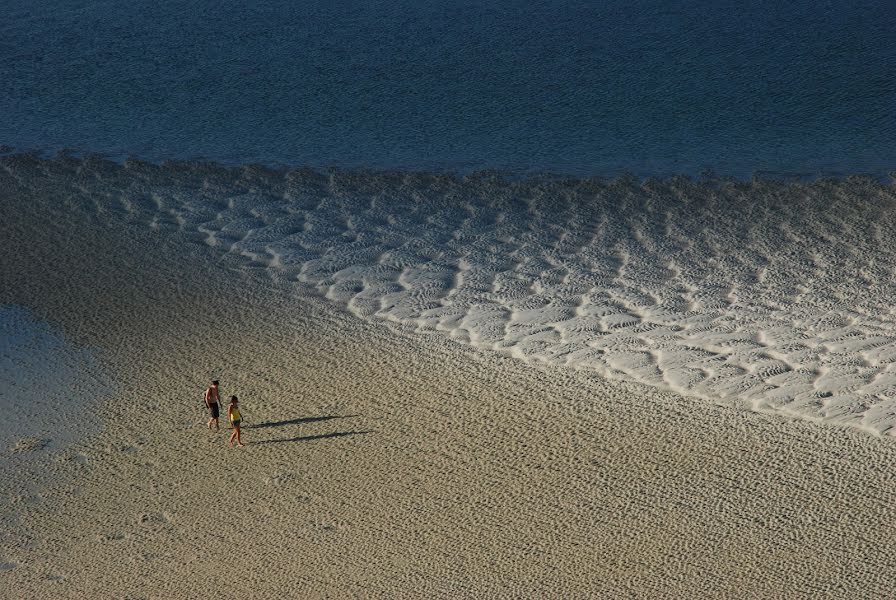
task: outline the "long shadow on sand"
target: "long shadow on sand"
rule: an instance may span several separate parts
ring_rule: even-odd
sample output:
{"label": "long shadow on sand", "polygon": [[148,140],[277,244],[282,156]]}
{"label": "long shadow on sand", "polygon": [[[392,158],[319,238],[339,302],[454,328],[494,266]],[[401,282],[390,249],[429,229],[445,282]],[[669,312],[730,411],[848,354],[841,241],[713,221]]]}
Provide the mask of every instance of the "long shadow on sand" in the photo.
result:
{"label": "long shadow on sand", "polygon": [[306,417],[298,418],[280,421],[274,421],[248,425],[242,427],[245,429],[255,429],[277,427],[292,425],[296,425],[334,419],[347,418],[351,418],[359,415],[326,415],[328,416]]}
{"label": "long shadow on sand", "polygon": [[372,433],[372,431],[348,431],[344,432],[336,432],[324,434],[286,438],[264,440],[251,442],[252,445],[291,442],[301,442],[340,437],[358,435],[362,435]]}
{"label": "long shadow on sand", "polygon": [[[337,419],[353,418],[360,415],[324,415],[326,416],[303,417],[278,421],[273,421],[250,425],[245,426],[246,429],[256,429],[271,428],[311,423]],[[270,439],[257,441],[253,441],[252,444],[265,444],[289,442],[299,442],[333,438],[371,433],[371,431],[353,431],[336,432],[325,434],[321,434]]]}

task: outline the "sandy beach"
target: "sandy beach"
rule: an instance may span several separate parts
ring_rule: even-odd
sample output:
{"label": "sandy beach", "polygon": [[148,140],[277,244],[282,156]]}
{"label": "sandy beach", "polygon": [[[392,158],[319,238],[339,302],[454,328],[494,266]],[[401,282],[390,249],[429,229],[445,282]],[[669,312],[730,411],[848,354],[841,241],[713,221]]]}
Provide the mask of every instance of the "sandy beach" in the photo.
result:
{"label": "sandy beach", "polygon": [[[60,397],[82,394],[101,381],[103,390],[72,417],[75,429],[63,435],[49,417],[21,436],[5,422],[1,477],[0,596],[7,598],[846,598],[885,598],[892,595],[896,444],[870,407],[866,429],[707,400],[549,360],[524,360],[401,318],[367,319],[360,301],[339,303],[339,277],[316,291],[307,265],[299,278],[272,255],[259,262],[239,252],[220,252],[221,232],[201,232],[161,204],[151,211],[168,217],[148,227],[139,204],[195,175],[197,167],[171,166],[157,185],[131,197],[134,210],[111,210],[110,180],[124,177],[117,165],[8,158],[0,177],[0,231],[7,247],[0,268],[0,306],[19,308],[60,335],[74,357],[95,362]],[[201,396],[210,378],[220,378],[222,396],[239,395],[245,420],[243,449],[228,447],[229,425],[209,432]],[[863,369],[844,360],[833,366],[853,369],[838,382]],[[843,393],[880,380],[869,375]],[[209,166],[208,181],[221,175]],[[637,368],[629,359],[618,370]]]}

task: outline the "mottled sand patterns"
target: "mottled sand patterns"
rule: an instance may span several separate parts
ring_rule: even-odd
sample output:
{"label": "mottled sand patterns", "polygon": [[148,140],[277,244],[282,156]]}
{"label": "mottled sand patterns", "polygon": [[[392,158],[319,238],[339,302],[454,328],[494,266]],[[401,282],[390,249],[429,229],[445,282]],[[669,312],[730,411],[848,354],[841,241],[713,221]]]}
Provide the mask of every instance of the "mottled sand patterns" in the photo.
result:
{"label": "mottled sand patterns", "polygon": [[[139,405],[125,397],[104,407],[105,433],[78,449],[88,457],[89,472],[75,472],[77,460],[58,464],[85,491],[71,495],[49,479],[38,503],[21,502],[21,517],[33,531],[33,546],[15,543],[2,549],[8,575],[33,598],[144,593],[174,598],[223,578],[222,558],[240,548],[244,577],[215,593],[362,596],[474,597],[542,593],[652,597],[675,595],[788,597],[807,593],[883,598],[894,565],[875,531],[885,530],[894,491],[885,465],[892,463],[891,443],[825,427],[730,411],[623,383],[606,383],[583,371],[538,366],[558,345],[549,337],[566,312],[527,322],[533,330],[521,337],[504,326],[513,310],[553,310],[550,299],[530,295],[516,307],[471,290],[469,305],[448,305],[452,321],[431,321],[470,336],[492,320],[470,318],[476,305],[501,307],[501,340],[534,352],[531,364],[461,348],[439,334],[411,335],[332,310],[312,299],[298,299],[288,283],[244,267],[252,260],[219,260],[218,249],[188,240],[188,233],[126,226],[113,214],[98,215],[62,182],[31,181],[19,197],[38,201],[24,209],[4,201],[9,237],[22,252],[3,265],[4,279],[17,284],[2,295],[60,323],[74,340],[100,347],[122,381],[142,390]],[[689,369],[688,353],[700,353],[693,370],[722,386],[749,380],[749,367],[769,360],[753,353],[780,347],[782,359],[803,347],[822,348],[820,333],[863,325],[857,310],[836,325],[806,326],[789,342],[782,323],[758,308],[717,316],[719,329],[743,336],[688,339],[688,324],[715,326],[713,318],[675,321],[678,330],[638,329],[651,321],[650,307],[629,301],[644,292],[634,288],[605,305],[641,320],[583,340],[582,355],[610,361],[653,378],[666,362]],[[246,429],[246,452],[226,449],[223,438],[205,430],[198,389],[210,371],[225,373],[225,387],[246,394],[247,417],[259,424],[333,416],[343,418]],[[277,185],[269,175],[210,172],[236,186],[245,177],[264,190]],[[46,190],[68,197],[61,224],[41,224],[54,205]],[[399,287],[373,298],[407,310],[406,291]],[[819,365],[861,375],[844,355]],[[290,472],[288,491],[270,493],[268,483]],[[756,331],[773,331],[772,324],[784,332],[756,345]],[[227,515],[237,505],[244,528],[233,528]],[[185,168],[180,186],[200,190]],[[34,278],[35,263],[59,277]],[[115,168],[100,166],[106,180],[121,177]],[[843,401],[823,396],[818,411]],[[313,242],[320,247],[339,241],[327,236]],[[588,346],[598,340],[614,341],[604,349]],[[297,440],[256,445],[252,440]]]}
{"label": "mottled sand patterns", "polygon": [[[187,164],[173,186],[154,191],[155,205],[122,201],[130,216],[162,230],[170,226],[203,234],[205,243],[285,277],[311,284],[328,297],[365,318],[379,318],[449,332],[453,339],[512,353],[522,359],[557,362],[721,401],[749,399],[760,410],[785,394],[796,400],[819,391],[816,386],[787,386],[776,380],[784,368],[848,365],[851,348],[808,357],[788,351],[794,339],[812,348],[821,345],[831,326],[818,319],[847,319],[851,334],[883,346],[894,344],[886,276],[893,272],[891,244],[879,237],[879,228],[893,220],[891,187],[864,180],[822,181],[813,183],[652,181],[574,182],[439,178],[439,186],[413,190],[408,179],[369,173],[266,172],[223,168],[209,179],[209,167],[201,167],[202,188],[191,183]],[[92,182],[91,197],[125,198],[155,184],[159,168],[131,161],[124,167],[88,160],[43,162],[37,167],[22,158],[6,160],[11,173],[39,167],[63,180],[71,168],[103,174],[103,182]],[[655,371],[624,364],[625,356],[638,356],[670,341],[684,350],[701,349],[685,367],[718,376],[697,378],[674,375],[659,360]],[[833,419],[877,431],[888,431],[893,419],[881,419],[881,408],[864,412],[859,397],[878,395],[882,384],[896,384],[891,375],[856,375],[867,385],[847,391],[859,418]],[[713,342],[713,331],[734,331],[756,338],[771,330],[786,332],[767,345],[782,361],[776,366],[763,365],[730,345]],[[617,331],[631,331],[631,345],[618,348],[614,368],[577,350]],[[595,323],[586,318],[589,308],[608,303],[612,310]],[[832,418],[824,410],[793,413],[809,419]],[[536,300],[550,305],[539,315],[525,306]],[[532,332],[507,326],[523,320],[534,324]],[[875,356],[869,362],[889,374],[888,362]],[[563,311],[568,297],[578,304],[574,315]],[[557,329],[559,336],[546,340],[544,327]],[[719,371],[716,357],[737,368]]]}

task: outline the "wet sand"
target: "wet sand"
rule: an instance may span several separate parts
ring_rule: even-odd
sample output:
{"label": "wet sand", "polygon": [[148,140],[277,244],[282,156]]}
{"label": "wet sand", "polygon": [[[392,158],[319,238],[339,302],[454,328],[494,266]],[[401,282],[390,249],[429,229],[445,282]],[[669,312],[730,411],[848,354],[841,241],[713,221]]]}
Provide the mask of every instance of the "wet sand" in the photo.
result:
{"label": "wet sand", "polygon": [[[4,529],[0,557],[3,596],[12,598],[351,597],[758,597],[888,597],[893,572],[894,441],[856,431],[739,410],[554,365],[540,366],[386,323],[364,321],[297,287],[179,234],[154,232],[76,202],[66,204],[64,192],[34,182],[0,191],[4,254],[0,303],[23,307],[62,332],[73,347],[91,349],[113,381],[114,391],[94,410],[102,430],[60,449],[38,444],[5,448],[0,462]],[[227,447],[228,429],[209,433],[200,397],[209,378],[220,377],[222,397],[239,394],[246,424],[243,449]]]}

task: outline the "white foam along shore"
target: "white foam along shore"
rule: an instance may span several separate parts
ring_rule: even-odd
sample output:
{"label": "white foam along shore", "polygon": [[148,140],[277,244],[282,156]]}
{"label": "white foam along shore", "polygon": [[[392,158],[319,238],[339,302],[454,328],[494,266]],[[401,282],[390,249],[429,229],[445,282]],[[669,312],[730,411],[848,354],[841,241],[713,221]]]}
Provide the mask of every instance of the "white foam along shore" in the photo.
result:
{"label": "white foam along shore", "polygon": [[524,361],[563,365],[723,403],[888,434],[896,422],[896,324],[892,304],[896,249],[890,232],[896,228],[896,193],[893,186],[863,178],[796,182],[669,179],[653,181],[540,178],[514,181],[487,175],[465,177],[420,173],[279,171],[183,163],[160,166],[134,161],[116,164],[96,159],[41,160],[15,155],[2,160],[7,177],[32,177],[37,170],[66,189],[71,201],[85,202],[131,226],[188,234],[248,268],[265,268],[278,278],[303,282],[361,318],[389,320],[418,330],[442,332],[457,341],[509,354]]}
{"label": "white foam along shore", "polygon": [[[0,303],[19,305],[54,328],[74,349],[96,347],[113,394],[89,415],[104,427],[68,449],[16,445],[0,457],[0,582],[13,598],[129,597],[404,597],[451,598],[472,597],[887,597],[896,565],[886,537],[896,496],[889,468],[896,460],[894,441],[843,428],[727,408],[634,383],[604,380],[589,368],[575,369],[478,350],[465,338],[489,321],[468,316],[503,288],[470,299],[485,267],[490,227],[466,234],[477,221],[475,203],[511,193],[511,183],[423,176],[345,175],[349,183],[311,173],[282,174],[199,165],[144,165],[18,157],[6,160],[0,175],[0,228],[13,251],[0,264]],[[362,319],[319,297],[303,295],[311,283],[330,293],[344,265],[325,277],[314,275],[323,263],[367,244],[391,247],[372,270],[396,276],[390,291],[371,296],[391,323],[363,312],[364,286],[345,301]],[[471,308],[449,329],[463,344],[436,330],[421,335],[416,321],[394,312],[431,288],[418,275],[462,246],[465,262],[438,297]],[[208,431],[199,395],[209,374],[221,376],[224,395],[240,394],[247,424],[244,449],[227,448],[226,434]],[[424,256],[429,228],[402,186],[460,209],[441,256]],[[278,212],[283,229],[268,246],[318,254],[293,264],[283,250],[279,267],[260,239],[265,216]],[[654,334],[658,330],[622,324],[602,330],[606,315],[596,316],[594,339]],[[388,201],[405,208],[385,211],[380,224],[344,222]],[[535,322],[560,323],[536,304],[526,309],[508,300],[504,305]],[[505,259],[525,270],[541,263],[521,251]],[[41,457],[41,470],[23,472],[27,457]],[[422,223],[391,239],[404,219]],[[544,182],[551,194],[562,198],[562,182]],[[549,285],[550,268],[528,284]],[[202,232],[189,219],[207,210]],[[617,279],[630,282],[632,257]],[[518,346],[535,349],[535,339],[521,336]],[[409,261],[409,267],[388,266],[395,256]],[[428,210],[438,233],[439,211]],[[373,198],[368,188],[393,191]]]}

